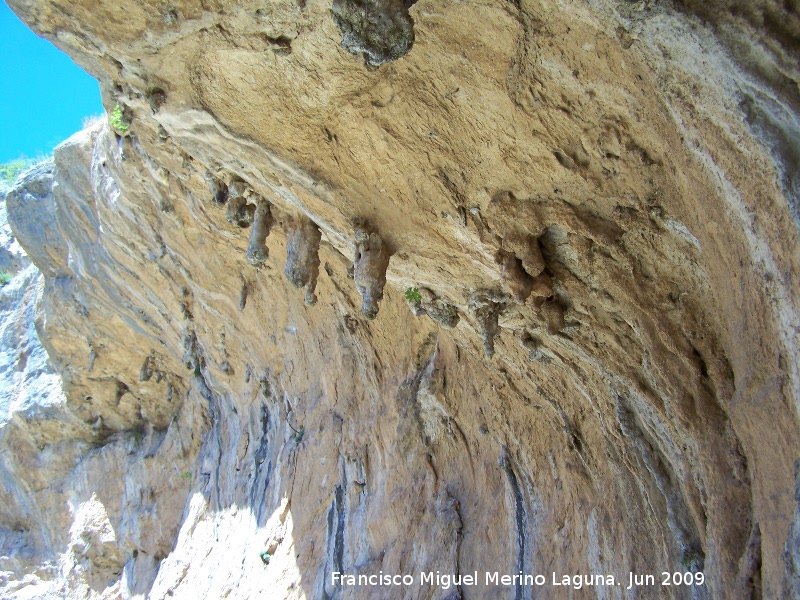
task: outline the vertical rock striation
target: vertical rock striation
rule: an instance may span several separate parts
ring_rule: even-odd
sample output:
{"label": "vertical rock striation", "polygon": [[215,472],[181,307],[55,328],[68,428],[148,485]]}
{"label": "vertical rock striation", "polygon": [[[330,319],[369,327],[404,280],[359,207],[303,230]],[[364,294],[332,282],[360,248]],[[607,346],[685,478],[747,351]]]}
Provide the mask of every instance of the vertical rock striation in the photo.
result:
{"label": "vertical rock striation", "polygon": [[[102,123],[73,137],[8,191],[6,247],[21,243],[34,267],[16,258],[13,280],[0,291],[0,407],[0,596],[11,598],[251,597],[320,598],[559,598],[564,587],[430,586],[418,573],[606,573],[627,584],[628,573],[704,572],[704,587],[658,587],[658,595],[677,598],[793,597],[799,588],[797,462],[800,452],[800,252],[795,179],[800,98],[795,5],[773,2],[742,6],[614,2],[322,2],[159,3],[10,0],[17,14],[99,79],[106,106],[124,105],[129,128],[123,137]],[[411,585],[367,591],[333,579],[333,572],[414,574]],[[625,598],[624,585],[589,590],[599,598]]]}

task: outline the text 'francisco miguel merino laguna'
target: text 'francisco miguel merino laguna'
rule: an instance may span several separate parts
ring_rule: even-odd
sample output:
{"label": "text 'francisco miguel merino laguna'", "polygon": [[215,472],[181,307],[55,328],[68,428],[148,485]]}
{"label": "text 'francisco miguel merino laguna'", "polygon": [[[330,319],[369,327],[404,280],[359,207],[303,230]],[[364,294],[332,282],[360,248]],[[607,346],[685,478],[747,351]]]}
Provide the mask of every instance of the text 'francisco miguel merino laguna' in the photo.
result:
{"label": "text 'francisco miguel merino laguna'", "polygon": [[337,572],[333,572],[331,583],[335,586],[364,586],[368,587],[383,586],[412,586],[418,581],[420,585],[435,586],[445,590],[455,586],[475,586],[482,584],[486,586],[567,586],[578,589],[588,586],[625,586],[626,590],[643,585],[655,585],[655,578],[651,575],[641,577],[631,573],[627,581],[617,580],[613,574],[598,574],[560,575],[553,572],[550,578],[542,574],[525,574],[521,572],[511,575],[485,571],[482,583],[476,570],[469,574],[443,574],[439,572],[420,572],[417,580],[411,575],[389,575],[381,571],[377,574],[366,575],[362,574],[356,575]]}

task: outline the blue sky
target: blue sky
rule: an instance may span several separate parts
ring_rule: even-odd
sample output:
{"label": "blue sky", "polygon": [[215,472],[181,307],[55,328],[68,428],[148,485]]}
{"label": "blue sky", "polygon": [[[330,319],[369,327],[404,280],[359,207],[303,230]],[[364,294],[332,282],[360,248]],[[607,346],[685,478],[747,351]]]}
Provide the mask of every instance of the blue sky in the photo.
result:
{"label": "blue sky", "polygon": [[98,84],[68,57],[49,42],[37,36],[20,21],[4,2],[0,0],[0,164],[23,155],[33,159],[41,154],[49,154],[56,145],[82,128],[82,118],[103,113]]}

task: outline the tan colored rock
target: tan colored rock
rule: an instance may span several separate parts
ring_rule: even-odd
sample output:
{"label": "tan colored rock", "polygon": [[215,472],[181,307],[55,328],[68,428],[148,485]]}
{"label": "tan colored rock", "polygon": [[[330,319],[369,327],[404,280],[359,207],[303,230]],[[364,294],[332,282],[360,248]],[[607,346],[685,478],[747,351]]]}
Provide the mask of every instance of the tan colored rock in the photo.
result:
{"label": "tan colored rock", "polygon": [[386,243],[378,233],[369,230],[366,225],[356,225],[355,240],[356,251],[353,263],[354,282],[363,300],[361,311],[366,318],[371,320],[376,318],[378,311],[378,304],[383,298],[387,270],[390,258],[390,252]]}
{"label": "tan colored rock", "polygon": [[271,212],[270,204],[262,198],[255,199],[255,210],[253,216],[253,224],[249,240],[246,257],[250,264],[257,267],[262,266],[269,256],[269,251],[266,245],[266,241],[274,221]]}
{"label": "tan colored rock", "polygon": [[314,292],[316,287],[319,274],[319,249],[321,238],[321,233],[315,224],[305,217],[296,217],[287,224],[287,259],[284,272],[288,280],[296,287],[305,287],[305,296],[304,301],[307,306],[312,306],[316,304],[317,298]]}
{"label": "tan colored rock", "polygon": [[[256,210],[256,204],[248,201],[252,193],[248,186],[243,181],[235,180],[228,187],[228,199],[226,215],[226,220],[230,223],[244,229],[251,226],[254,222]],[[262,232],[266,229],[263,225],[256,230]],[[262,212],[261,218],[264,219],[265,213]]]}
{"label": "tan colored rock", "polygon": [[[0,433],[0,584],[2,597],[353,598],[562,597],[564,588],[430,587],[418,573],[608,573],[625,582],[629,573],[704,571],[704,588],[657,587],[663,597],[789,598],[798,588],[798,505],[794,465],[800,454],[800,311],[797,170],[798,63],[794,8],[770,1],[748,6],[684,2],[682,13],[660,3],[369,2],[362,15],[356,2],[319,2],[159,3],[11,0],[13,10],[100,79],[106,106],[124,105],[132,125],[123,139],[101,125],[58,147],[50,175],[29,179],[48,219],[36,222],[21,202],[8,201],[9,221],[44,276],[21,273],[2,295],[4,363]],[[276,215],[305,216],[319,231],[317,306],[307,308],[281,270],[267,261],[257,273],[247,262],[248,235],[258,198],[268,198]],[[453,329],[411,315],[402,292],[415,287],[462,316]],[[416,575],[409,587],[374,590],[337,586],[332,573]],[[293,234],[274,229],[264,242],[271,256],[288,255]],[[599,597],[618,597],[617,587],[590,589]],[[83,559],[82,538],[100,542]]]}

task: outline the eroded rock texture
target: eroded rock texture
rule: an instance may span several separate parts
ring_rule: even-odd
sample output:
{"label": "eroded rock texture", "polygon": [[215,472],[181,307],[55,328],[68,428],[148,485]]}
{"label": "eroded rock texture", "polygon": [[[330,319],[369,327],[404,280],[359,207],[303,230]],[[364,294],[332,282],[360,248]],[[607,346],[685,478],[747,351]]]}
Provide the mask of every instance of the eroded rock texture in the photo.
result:
{"label": "eroded rock texture", "polygon": [[342,35],[342,47],[351,53],[363,57],[367,65],[376,66],[398,59],[409,52],[414,42],[413,20],[409,14],[408,7],[414,1],[398,0],[334,0],[331,11],[335,22]]}
{"label": "eroded rock texture", "polygon": [[[0,596],[12,598],[561,598],[563,589],[483,586],[442,589],[419,584],[418,571],[613,574],[704,571],[705,587],[626,591],[623,586],[578,592],[600,598],[775,598],[798,595],[800,521],[794,465],[800,455],[800,310],[797,173],[799,82],[797,3],[697,3],[433,1],[405,2],[169,2],[11,0],[12,9],[99,79],[107,108],[122,104],[131,124],[125,138],[100,125],[59,146],[51,163],[29,173],[8,193],[8,219],[37,269],[18,258],[0,304],[3,357],[0,367]],[[413,586],[375,590],[336,586],[334,573],[415,573]],[[415,288],[428,318],[415,318],[403,295]],[[280,223],[266,238],[266,202]],[[319,300],[307,307],[294,286],[300,284]],[[257,245],[259,270],[248,264],[248,243]]]}
{"label": "eroded rock texture", "polygon": [[318,227],[306,217],[300,217],[288,221],[286,225],[287,237],[287,258],[284,272],[288,280],[296,287],[305,287],[305,296],[304,300],[307,305],[312,306],[317,302],[315,291],[319,273],[319,248],[321,240],[321,233]]}
{"label": "eroded rock texture", "polygon": [[386,273],[390,259],[390,252],[386,243],[379,234],[371,230],[365,225],[358,225],[355,230],[355,238],[356,250],[353,262],[353,277],[358,291],[362,298],[362,314],[369,320],[375,319],[379,309],[378,304],[383,299],[386,282]]}
{"label": "eroded rock texture", "polygon": [[270,204],[263,199],[260,198],[256,200],[256,205],[253,217],[253,225],[250,236],[246,255],[248,262],[252,265],[257,267],[263,265],[268,258],[269,252],[266,241],[274,221],[271,212]]}

